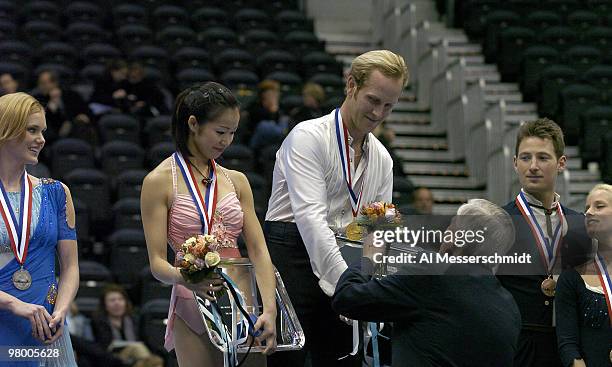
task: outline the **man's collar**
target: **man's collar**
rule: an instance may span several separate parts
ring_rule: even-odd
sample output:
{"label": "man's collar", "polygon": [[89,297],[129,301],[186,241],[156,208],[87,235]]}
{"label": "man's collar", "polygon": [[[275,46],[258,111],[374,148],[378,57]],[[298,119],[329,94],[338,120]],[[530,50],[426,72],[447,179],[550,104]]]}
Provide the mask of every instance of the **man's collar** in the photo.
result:
{"label": "man's collar", "polygon": [[[543,206],[543,203],[527,192],[522,188],[521,187],[521,191],[524,195],[528,202],[528,203],[540,206]],[[553,197],[553,201],[550,209],[555,209],[560,202],[560,195],[555,192]]]}

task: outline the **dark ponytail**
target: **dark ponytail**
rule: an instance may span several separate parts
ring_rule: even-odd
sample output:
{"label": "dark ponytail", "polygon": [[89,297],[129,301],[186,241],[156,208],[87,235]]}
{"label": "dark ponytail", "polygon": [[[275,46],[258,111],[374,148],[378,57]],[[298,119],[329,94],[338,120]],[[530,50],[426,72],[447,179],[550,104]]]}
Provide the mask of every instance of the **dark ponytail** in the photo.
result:
{"label": "dark ponytail", "polygon": [[172,118],[172,132],[176,147],[186,159],[192,155],[188,148],[189,129],[188,122],[189,117],[192,115],[197,119],[198,125],[202,125],[216,118],[229,108],[239,108],[239,104],[235,97],[227,87],[215,82],[205,82],[207,83],[192,86],[181,92],[176,98],[174,112]]}

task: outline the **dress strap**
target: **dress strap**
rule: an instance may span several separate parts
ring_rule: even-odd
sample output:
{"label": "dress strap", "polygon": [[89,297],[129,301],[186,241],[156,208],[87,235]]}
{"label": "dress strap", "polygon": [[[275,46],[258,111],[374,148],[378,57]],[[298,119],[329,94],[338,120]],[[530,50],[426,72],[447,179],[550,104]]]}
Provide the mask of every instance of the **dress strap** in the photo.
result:
{"label": "dress strap", "polygon": [[235,186],[233,182],[227,173],[225,168],[221,167],[221,171],[227,179],[231,185],[235,193],[237,193],[236,187]]}
{"label": "dress strap", "polygon": [[176,168],[176,163],[174,157],[175,156],[171,156],[171,161],[170,159],[171,166],[173,185],[173,196],[172,203],[177,195],[178,191],[177,175]]}

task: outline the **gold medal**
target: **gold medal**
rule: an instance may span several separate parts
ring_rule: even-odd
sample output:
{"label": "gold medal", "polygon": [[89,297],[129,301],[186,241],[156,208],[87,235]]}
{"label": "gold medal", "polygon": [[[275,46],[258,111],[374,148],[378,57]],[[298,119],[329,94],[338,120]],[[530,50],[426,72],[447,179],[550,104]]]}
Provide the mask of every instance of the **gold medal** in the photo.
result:
{"label": "gold medal", "polygon": [[32,278],[29,272],[22,267],[22,268],[18,270],[13,274],[12,279],[14,286],[19,290],[25,290],[29,289],[32,283]]}
{"label": "gold medal", "polygon": [[551,277],[548,278],[542,281],[541,285],[541,289],[542,293],[548,297],[555,297],[556,281]]}
{"label": "gold medal", "polygon": [[359,241],[363,239],[364,231],[362,227],[355,221],[352,221],[346,228],[346,236],[349,240],[354,241]]}

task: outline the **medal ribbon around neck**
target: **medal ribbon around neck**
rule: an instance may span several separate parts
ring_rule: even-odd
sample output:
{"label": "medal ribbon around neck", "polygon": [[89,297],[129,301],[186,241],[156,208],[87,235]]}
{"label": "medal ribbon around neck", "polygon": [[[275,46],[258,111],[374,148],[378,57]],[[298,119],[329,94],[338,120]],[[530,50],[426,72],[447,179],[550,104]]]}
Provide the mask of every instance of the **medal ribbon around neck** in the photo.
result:
{"label": "medal ribbon around neck", "polygon": [[596,256],[594,261],[600,281],[602,285],[607,305],[609,318],[612,324],[612,280],[609,273],[607,268],[607,264],[603,256],[598,253]]}
{"label": "medal ribbon around neck", "polygon": [[20,201],[20,217],[18,222],[16,218],[6,191],[0,180],[0,187],[1,193],[0,197],[1,211],[0,211],[6,227],[11,244],[12,250],[17,260],[22,267],[25,262],[29,246],[32,210],[32,192],[33,194],[32,184],[25,170],[24,175],[22,180],[23,184]]}
{"label": "medal ribbon around neck", "polygon": [[211,167],[208,179],[210,183],[206,189],[205,197],[203,198],[191,167],[184,159],[180,152],[174,152],[174,157],[181,171],[187,187],[193,199],[202,223],[202,234],[209,234],[212,229],[215,209],[216,211],[217,194],[216,165],[214,160],[211,160]]}
{"label": "medal ribbon around neck", "polygon": [[562,237],[562,228],[565,218],[560,204],[557,205],[557,211],[560,221],[554,231],[552,241],[552,247],[550,244],[538,222],[522,191],[516,198],[516,203],[522,215],[530,227],[537,244],[538,249],[547,272],[550,274],[555,264],[560,248],[560,244]]}
{"label": "medal ribbon around neck", "polygon": [[335,109],[335,119],[336,135],[340,154],[340,158],[342,165],[344,179],[347,184],[353,217],[357,217],[359,210],[362,195],[363,181],[359,191],[358,197],[353,189],[351,170],[351,165],[349,157],[348,131],[345,124],[339,120],[341,119],[339,108]]}

